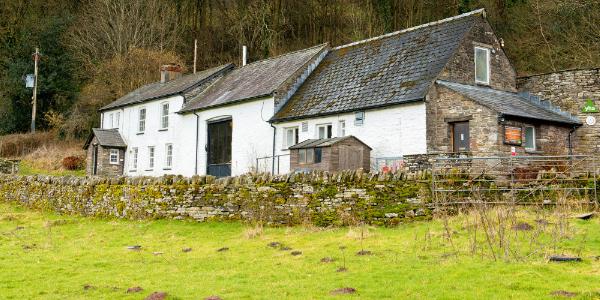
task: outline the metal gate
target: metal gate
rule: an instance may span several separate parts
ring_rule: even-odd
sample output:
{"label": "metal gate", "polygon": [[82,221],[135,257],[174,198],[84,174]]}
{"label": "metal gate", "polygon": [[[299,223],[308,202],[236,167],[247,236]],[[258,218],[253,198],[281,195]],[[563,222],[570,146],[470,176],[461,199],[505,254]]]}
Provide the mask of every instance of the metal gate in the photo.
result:
{"label": "metal gate", "polygon": [[597,180],[598,166],[596,157],[572,155],[573,156],[535,156],[503,157],[472,157],[450,158],[445,157],[435,158],[432,163],[432,173],[431,186],[435,203],[448,205],[480,202],[500,204],[544,204],[552,205],[560,201],[564,201],[574,204],[597,204]]}

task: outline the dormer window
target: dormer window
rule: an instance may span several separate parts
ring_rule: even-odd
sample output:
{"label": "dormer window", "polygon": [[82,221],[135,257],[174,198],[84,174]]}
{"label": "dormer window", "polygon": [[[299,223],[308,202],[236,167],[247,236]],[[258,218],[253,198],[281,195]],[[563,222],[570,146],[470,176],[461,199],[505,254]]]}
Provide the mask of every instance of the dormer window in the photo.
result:
{"label": "dormer window", "polygon": [[475,83],[480,84],[489,85],[490,81],[490,49],[485,48],[481,47],[475,47],[474,53],[475,59]]}

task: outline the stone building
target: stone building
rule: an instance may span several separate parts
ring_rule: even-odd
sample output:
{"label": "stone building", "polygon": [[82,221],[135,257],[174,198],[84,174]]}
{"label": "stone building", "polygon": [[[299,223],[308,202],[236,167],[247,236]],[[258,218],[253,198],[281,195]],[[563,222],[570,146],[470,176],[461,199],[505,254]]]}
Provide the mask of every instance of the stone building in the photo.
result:
{"label": "stone building", "polygon": [[359,169],[370,170],[370,154],[371,148],[361,141],[353,136],[346,136],[337,138],[321,139],[309,139],[290,147],[290,166],[292,171],[312,171],[317,170],[326,171],[355,170]]}
{"label": "stone building", "polygon": [[86,173],[89,175],[116,176],[122,175],[123,173],[125,161],[125,150],[127,146],[123,140],[117,129],[93,129],[84,146],[86,153]]}
{"label": "stone building", "polygon": [[575,69],[520,77],[516,80],[520,91],[528,91],[543,98],[547,99],[564,110],[569,112],[578,118],[583,125],[574,132],[573,144],[574,143],[575,154],[597,154],[600,150],[600,124],[597,120],[600,115],[600,68],[593,68],[589,69]]}

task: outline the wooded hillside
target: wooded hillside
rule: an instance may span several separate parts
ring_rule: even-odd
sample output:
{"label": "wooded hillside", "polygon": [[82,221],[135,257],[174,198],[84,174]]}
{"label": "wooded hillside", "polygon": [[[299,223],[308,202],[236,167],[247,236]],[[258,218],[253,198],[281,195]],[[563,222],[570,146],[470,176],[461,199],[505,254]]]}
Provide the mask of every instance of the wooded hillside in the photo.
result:
{"label": "wooded hillside", "polygon": [[179,63],[192,69],[194,39],[199,39],[198,68],[202,69],[228,62],[240,63],[240,46],[248,45],[250,61],[326,42],[334,46],[451,16],[482,7],[487,9],[489,21],[505,44],[505,49],[520,74],[544,72],[569,68],[600,66],[600,4],[597,0],[332,0],[70,0],[3,0],[0,10],[0,134],[28,131],[31,114],[31,90],[24,87],[23,76],[33,72],[32,52],[39,46],[42,53],[40,68],[38,106],[40,113],[39,127],[54,129],[63,137],[81,137],[98,124],[97,109],[145,83],[159,80],[158,65],[166,63]]}

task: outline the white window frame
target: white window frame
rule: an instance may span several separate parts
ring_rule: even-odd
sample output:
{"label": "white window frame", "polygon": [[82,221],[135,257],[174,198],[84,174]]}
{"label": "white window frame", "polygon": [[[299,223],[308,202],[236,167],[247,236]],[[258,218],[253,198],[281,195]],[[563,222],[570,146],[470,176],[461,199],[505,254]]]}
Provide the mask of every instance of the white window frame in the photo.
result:
{"label": "white window frame", "polygon": [[[161,130],[165,130],[169,128],[169,122],[170,122],[169,118],[170,110],[170,106],[169,102],[162,102],[160,106],[160,128]],[[166,107],[166,115],[165,112],[165,105]]]}
{"label": "white window frame", "polygon": [[138,162],[138,157],[139,151],[137,147],[133,147],[131,151],[131,171],[135,171],[137,170]]}
{"label": "white window frame", "polygon": [[338,123],[338,137],[342,137],[346,135],[346,124],[345,120],[339,120]]}
{"label": "white window frame", "polygon": [[148,149],[148,168],[149,170],[153,170],[155,166],[155,156],[156,150],[154,146],[149,146]]}
{"label": "white window frame", "polygon": [[119,163],[119,149],[114,149],[114,148],[109,150],[109,163],[112,165],[118,165]]}
{"label": "white window frame", "polygon": [[[491,72],[490,55],[491,52],[489,48],[475,46],[474,49],[474,72],[475,82],[476,84],[480,84],[489,85],[490,83]],[[478,50],[483,50],[486,54],[486,66],[487,66],[486,70],[487,72],[486,77],[487,81],[478,80],[477,75],[477,54]]]}
{"label": "white window frame", "polygon": [[115,121],[116,119],[116,127],[114,128],[120,128],[120,112],[116,112]]}
{"label": "white window frame", "polygon": [[365,112],[363,111],[357,111],[359,112],[355,112],[354,117],[355,117],[354,121],[354,125],[357,126],[362,126],[364,123],[365,116]]}
{"label": "white window frame", "polygon": [[[320,129],[323,128],[324,128],[324,137],[322,138],[332,138],[333,136],[333,127],[331,123],[326,123],[322,124],[317,124],[316,127],[316,133],[315,131],[316,137],[317,139],[321,139],[320,133]],[[328,127],[331,127],[331,136],[327,137],[328,131]]]}
{"label": "white window frame", "polygon": [[173,165],[173,144],[170,143],[165,145],[165,168],[163,169],[171,169]]}
{"label": "white window frame", "polygon": [[114,115],[113,113],[109,113],[109,129],[115,128],[114,127]]}
{"label": "white window frame", "polygon": [[[137,130],[138,128],[138,133],[144,133],[146,129],[147,110],[145,107],[141,107],[138,111],[138,123]],[[142,111],[144,112],[143,115],[144,115],[142,119]]]}
{"label": "white window frame", "polygon": [[533,137],[532,142],[533,147],[526,147],[525,145],[525,150],[530,151],[536,151],[536,135],[537,135],[535,126],[525,126],[523,135],[524,133],[526,144],[527,142],[527,128],[532,128],[533,132]]}
{"label": "white window frame", "polygon": [[[299,139],[299,127],[295,126],[297,127],[290,127],[284,128],[283,145],[283,149],[286,150],[290,147],[297,144]],[[288,136],[289,132],[292,132],[292,136],[293,140],[292,142],[288,141]]]}

